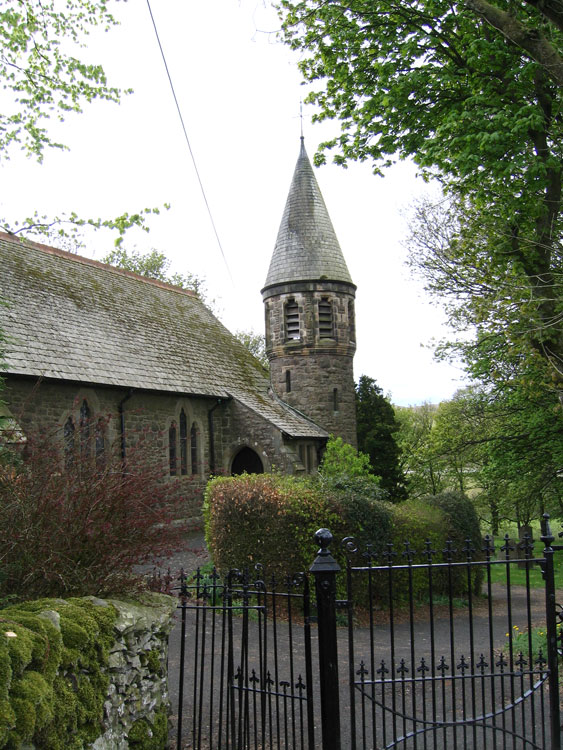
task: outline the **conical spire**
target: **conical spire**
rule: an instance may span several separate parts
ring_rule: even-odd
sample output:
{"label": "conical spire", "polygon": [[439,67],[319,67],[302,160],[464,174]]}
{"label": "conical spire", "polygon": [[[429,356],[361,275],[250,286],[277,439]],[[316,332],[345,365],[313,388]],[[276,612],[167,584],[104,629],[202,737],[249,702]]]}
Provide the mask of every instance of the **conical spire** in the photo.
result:
{"label": "conical spire", "polygon": [[264,289],[274,285],[297,281],[321,280],[346,282],[352,284],[351,278],[311,165],[304,146],[304,140],[301,136],[301,147],[270,265]]}

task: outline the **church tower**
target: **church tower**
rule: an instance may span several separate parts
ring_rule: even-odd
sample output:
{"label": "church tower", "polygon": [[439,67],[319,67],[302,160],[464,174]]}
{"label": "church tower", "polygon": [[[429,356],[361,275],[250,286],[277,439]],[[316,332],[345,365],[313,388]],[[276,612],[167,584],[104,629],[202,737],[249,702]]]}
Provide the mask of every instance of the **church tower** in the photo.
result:
{"label": "church tower", "polygon": [[265,306],[266,330],[266,350],[270,365],[272,387],[280,398],[303,413],[328,431],[357,446],[353,358],[356,346],[354,304],[356,286],[353,284],[305,148],[302,136],[300,151],[262,295]]}

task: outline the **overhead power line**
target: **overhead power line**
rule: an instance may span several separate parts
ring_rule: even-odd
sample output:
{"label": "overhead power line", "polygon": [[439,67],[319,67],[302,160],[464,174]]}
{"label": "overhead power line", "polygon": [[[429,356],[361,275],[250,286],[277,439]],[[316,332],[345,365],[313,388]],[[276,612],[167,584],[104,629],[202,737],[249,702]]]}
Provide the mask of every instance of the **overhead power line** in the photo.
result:
{"label": "overhead power line", "polygon": [[150,3],[150,0],[146,1],[156,37],[174,100],[184,135],[200,188],[213,229],[221,254],[227,270],[232,282],[233,279],[222,245],[201,178],[190,142],[177,96],[174,87],[164,51],[160,39]]}

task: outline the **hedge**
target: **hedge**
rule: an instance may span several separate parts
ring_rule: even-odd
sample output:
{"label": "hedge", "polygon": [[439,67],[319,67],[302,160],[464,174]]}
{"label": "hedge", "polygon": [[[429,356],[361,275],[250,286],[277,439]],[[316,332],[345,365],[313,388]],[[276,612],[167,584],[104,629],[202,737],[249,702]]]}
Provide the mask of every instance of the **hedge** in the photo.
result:
{"label": "hedge", "polygon": [[[393,545],[395,565],[407,562],[404,543],[409,541],[413,563],[426,562],[427,539],[435,561],[442,562],[447,540],[451,537],[459,559],[467,559],[461,551],[469,529],[475,537],[477,533],[468,498],[451,496],[391,504],[381,499],[386,494],[368,479],[300,478],[261,474],[211,480],[206,490],[204,512],[207,545],[217,569],[222,573],[234,568],[249,568],[261,562],[267,577],[282,579],[309,568],[315,556],[314,534],[321,527],[329,528],[335,538],[330,550],[344,569],[347,557],[339,542],[345,537],[353,537],[358,548],[355,564],[367,565],[367,558],[363,555],[369,542],[372,565],[384,564],[389,542]],[[435,594],[467,595],[467,570],[459,567],[450,577],[446,571],[433,571],[433,585]],[[396,571],[393,575],[393,595],[396,600],[405,599],[408,572]],[[372,580],[372,595],[382,602],[388,597],[388,576],[374,576]],[[355,578],[354,600],[361,605],[367,602],[367,577],[359,574]],[[415,600],[427,597],[426,572],[416,572],[413,579]],[[344,597],[345,575],[338,578],[337,596]],[[475,590],[480,587],[480,576],[472,576]],[[480,536],[473,546],[480,551]]]}

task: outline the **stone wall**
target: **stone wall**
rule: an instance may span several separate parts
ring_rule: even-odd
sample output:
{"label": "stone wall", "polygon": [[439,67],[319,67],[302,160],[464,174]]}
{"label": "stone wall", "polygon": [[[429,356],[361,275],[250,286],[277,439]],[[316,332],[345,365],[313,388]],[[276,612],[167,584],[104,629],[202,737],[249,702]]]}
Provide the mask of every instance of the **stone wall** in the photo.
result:
{"label": "stone wall", "polygon": [[143,744],[151,745],[160,743],[161,747],[165,748],[168,731],[168,706],[169,702],[167,678],[168,636],[172,626],[172,617],[177,605],[176,599],[155,593],[146,596],[144,603],[136,601],[126,602],[111,599],[106,602],[118,610],[118,617],[114,625],[115,643],[110,650],[107,670],[110,680],[107,699],[104,703],[103,724],[106,730],[92,745],[92,750],[128,750],[130,737],[142,748]]}

